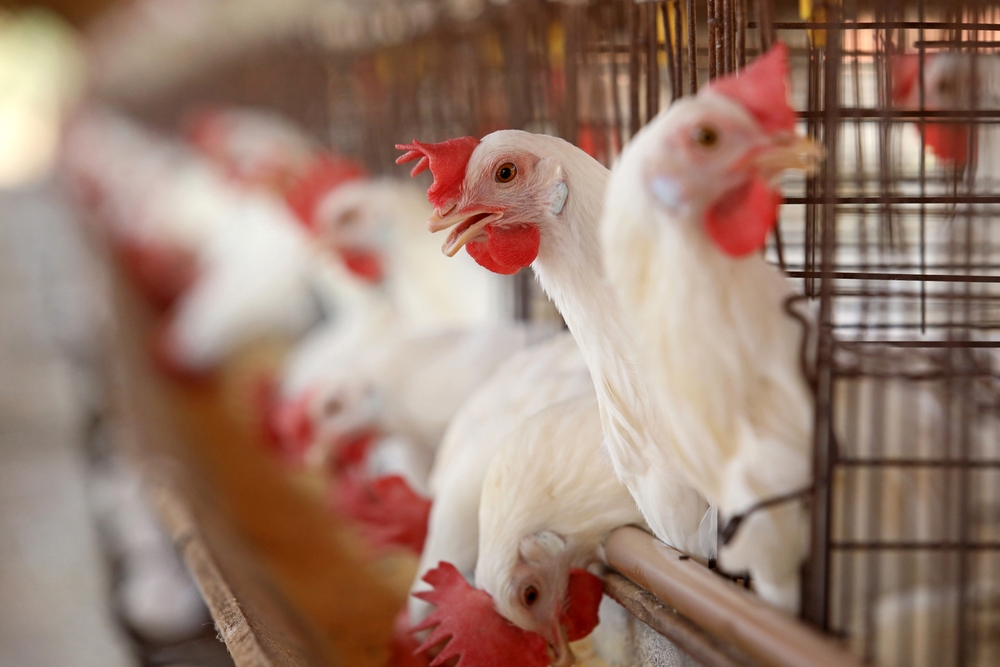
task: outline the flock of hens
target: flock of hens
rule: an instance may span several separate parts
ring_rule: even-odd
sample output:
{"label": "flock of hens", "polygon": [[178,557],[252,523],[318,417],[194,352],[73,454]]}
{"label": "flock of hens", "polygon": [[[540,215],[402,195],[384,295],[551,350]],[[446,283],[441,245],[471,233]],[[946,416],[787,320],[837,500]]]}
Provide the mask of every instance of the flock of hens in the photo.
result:
{"label": "flock of hens", "polygon": [[[764,501],[809,487],[813,399],[798,356],[805,328],[783,311],[791,283],[761,255],[783,199],[775,183],[784,170],[812,170],[823,156],[819,146],[795,132],[796,115],[787,102],[787,49],[778,43],[739,74],[718,80],[662,112],[631,140],[610,171],[578,147],[554,137],[507,129],[484,137],[402,145],[398,163],[414,162],[413,176],[429,169],[434,181],[425,194],[404,179],[374,179],[348,159],[324,152],[287,121],[261,112],[210,109],[192,120],[182,147],[106,109],[88,109],[69,128],[63,162],[75,195],[112,242],[123,267],[148,299],[170,314],[150,350],[161,370],[185,378],[209,371],[241,344],[271,334],[301,337],[268,401],[267,429],[282,454],[293,462],[324,469],[337,480],[334,504],[376,544],[404,546],[420,553],[419,569],[395,641],[398,664],[563,666],[574,662],[570,645],[597,627],[604,539],[618,526],[639,525],[675,548],[730,573],[748,573],[760,598],[794,614],[809,525],[805,506],[798,499],[748,511]],[[528,266],[569,327],[567,332],[502,321],[497,274],[512,274]],[[716,536],[736,516],[744,520],[726,542]]]}

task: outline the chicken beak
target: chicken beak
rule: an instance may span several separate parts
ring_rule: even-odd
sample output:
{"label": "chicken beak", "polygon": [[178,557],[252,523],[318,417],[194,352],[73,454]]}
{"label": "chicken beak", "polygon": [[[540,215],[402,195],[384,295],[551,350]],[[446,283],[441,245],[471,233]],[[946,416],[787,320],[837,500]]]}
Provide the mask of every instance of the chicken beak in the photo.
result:
{"label": "chicken beak", "polygon": [[555,633],[555,642],[549,642],[549,650],[551,661],[551,667],[570,667],[575,664],[575,657],[569,645],[564,626],[560,622]]}
{"label": "chicken beak", "polygon": [[428,230],[434,233],[450,228],[454,228],[442,246],[442,252],[448,257],[454,256],[462,247],[482,234],[485,227],[490,223],[495,222],[503,217],[503,212],[489,209],[458,209],[457,205],[453,205],[445,210],[435,209],[434,213],[428,221]]}
{"label": "chicken beak", "polygon": [[799,170],[811,175],[818,167],[824,157],[825,151],[823,146],[809,137],[796,135],[786,139],[778,141],[762,151],[754,158],[754,164],[768,180],[774,179],[785,170]]}

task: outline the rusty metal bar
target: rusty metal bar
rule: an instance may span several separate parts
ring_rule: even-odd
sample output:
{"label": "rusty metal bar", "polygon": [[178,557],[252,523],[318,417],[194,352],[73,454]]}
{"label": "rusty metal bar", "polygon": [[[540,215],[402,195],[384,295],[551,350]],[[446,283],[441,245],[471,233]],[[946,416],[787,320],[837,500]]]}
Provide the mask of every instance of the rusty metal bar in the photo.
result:
{"label": "rusty metal bar", "polygon": [[605,545],[609,565],[685,617],[711,637],[728,643],[754,660],[771,667],[861,667],[861,661],[833,641],[788,615],[773,608],[709,570],[698,562],[665,545],[652,536],[634,527],[625,527],[615,531]]}
{"label": "rusty metal bar", "polygon": [[697,45],[697,35],[696,12],[697,3],[693,0],[686,0],[687,25],[688,37],[688,56],[689,78],[689,91],[691,95],[696,94],[698,90]]}
{"label": "rusty metal bar", "polygon": [[657,25],[659,13],[658,3],[649,3],[647,7],[647,48],[645,56],[646,60],[645,74],[646,78],[646,113],[645,122],[649,122],[659,111],[659,99],[660,81],[659,74]]}
{"label": "rusty metal bar", "polygon": [[626,6],[629,55],[629,139],[642,127],[640,115],[640,72],[639,61],[640,57],[639,30],[641,23],[640,7],[631,1]]}

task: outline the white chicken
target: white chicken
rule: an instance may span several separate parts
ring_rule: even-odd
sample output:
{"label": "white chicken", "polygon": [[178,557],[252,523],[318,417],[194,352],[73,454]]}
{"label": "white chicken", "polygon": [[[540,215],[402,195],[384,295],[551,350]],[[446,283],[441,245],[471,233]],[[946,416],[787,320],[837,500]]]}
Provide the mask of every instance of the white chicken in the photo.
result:
{"label": "white chicken", "polygon": [[[551,340],[513,355],[487,383],[471,395],[449,424],[436,458],[429,482],[433,503],[429,519],[428,534],[411,592],[425,591],[428,587],[422,580],[423,575],[443,561],[451,562],[468,580],[474,576],[479,541],[478,522],[481,491],[490,462],[506,441],[508,434],[523,420],[553,404],[589,391],[589,377],[576,344],[570,336],[560,335]],[[422,621],[429,611],[427,603],[411,596],[409,603],[409,619],[415,623]]]}
{"label": "white chicken", "polygon": [[436,209],[428,225],[432,231],[454,228],[443,246],[446,255],[455,255],[464,245],[477,263],[497,273],[512,273],[531,264],[545,292],[553,300],[579,344],[595,386],[610,457],[619,476],[625,482],[657,537],[686,552],[711,557],[715,533],[705,500],[683,478],[668,431],[640,369],[631,331],[625,324],[617,298],[601,267],[598,225],[608,171],[585,152],[558,138],[507,129],[489,135],[481,141],[467,137],[437,144],[414,144],[397,148],[410,151],[396,162],[419,159],[414,175],[429,166],[435,178],[427,196]]}
{"label": "white chicken", "polygon": [[229,209],[239,201],[238,193],[225,186],[225,179],[208,165],[192,160],[182,149],[114,112],[101,108],[88,108],[79,113],[67,127],[62,154],[62,165],[77,198],[93,215],[93,221],[101,224],[138,285],[154,303],[165,307],[196,279],[197,252],[224,222],[211,211]]}
{"label": "white chicken", "polygon": [[319,152],[319,147],[290,120],[271,110],[235,107],[209,107],[192,114],[185,127],[186,138],[192,146],[222,169],[228,176],[246,184],[273,188],[281,192],[302,176]]}
{"label": "white chicken", "polygon": [[[994,54],[978,54],[951,52],[940,52],[926,55],[923,62],[923,82],[920,86],[921,63],[919,54],[909,54],[896,57],[892,62],[892,95],[894,106],[908,110],[921,110],[921,92],[923,96],[923,110],[933,112],[979,110],[995,110],[1000,108],[1000,57]],[[963,167],[974,157],[977,171],[977,179],[991,186],[1000,175],[1000,156],[996,150],[1000,137],[994,123],[966,119],[940,120],[931,118],[924,121],[923,129],[925,144],[937,158],[947,164]]]}
{"label": "white chicken", "polygon": [[[307,217],[318,243],[341,257],[352,272],[378,284],[379,290],[366,310],[363,322],[352,322],[344,334],[344,321],[336,321],[315,330],[299,343],[286,362],[281,378],[281,395],[286,401],[322,380],[322,375],[356,353],[355,345],[372,346],[385,337],[437,332],[445,328],[482,325],[487,322],[500,320],[501,282],[478,270],[470,259],[454,264],[431,250],[432,241],[424,230],[428,206],[417,188],[396,180],[352,181],[318,198]],[[455,284],[463,285],[465,289],[455,290]],[[380,294],[384,304],[375,303]]]}
{"label": "white chicken", "polygon": [[[389,334],[356,346],[340,340],[339,358],[330,359],[321,377],[290,399],[288,405],[289,436],[308,430],[313,440],[305,449],[310,463],[323,466],[340,445],[368,432],[402,437],[416,446],[430,461],[451,419],[468,397],[514,354],[536,340],[543,332],[532,327],[509,324],[468,328],[448,328],[435,333],[408,335],[404,333]],[[307,430],[298,425],[305,418],[312,425]]]}
{"label": "white chicken", "polygon": [[225,223],[199,251],[199,278],[193,287],[181,297],[169,327],[161,341],[166,358],[184,369],[206,370],[215,366],[240,345],[270,335],[298,336],[324,316],[338,322],[347,318],[351,306],[369,298],[371,289],[359,284],[337,263],[311,245],[310,239],[281,201],[260,193],[248,194],[236,206],[226,212]]}
{"label": "white chicken", "polygon": [[[517,357],[462,410],[451,429],[440,461],[435,465],[435,495],[429,539],[421,559],[420,576],[430,572],[427,582],[418,581],[414,589],[419,597],[411,601],[410,618],[433,630],[425,646],[436,645],[440,638],[452,633],[445,654],[483,653],[503,657],[502,664],[570,665],[573,657],[568,644],[589,634],[597,624],[597,610],[602,594],[601,582],[585,569],[601,561],[601,543],[616,526],[642,523],[641,514],[602,450],[600,415],[586,368],[571,337],[563,336]],[[496,613],[545,642],[506,642],[493,635]],[[477,593],[465,583],[474,564],[476,588],[489,594],[493,602],[489,606],[476,607]],[[424,601],[438,606],[428,617]],[[434,590],[426,591],[424,583],[433,583]]]}
{"label": "white chicken", "polygon": [[[641,352],[643,369],[670,424],[674,462],[719,511],[721,519],[729,519],[766,500],[804,490],[810,485],[813,397],[802,370],[800,354],[803,326],[783,311],[793,292],[785,276],[758,253],[775,222],[781,196],[772,183],[784,169],[809,167],[820,154],[816,145],[794,134],[795,114],[786,102],[786,50],[780,43],[737,76],[719,79],[692,98],[681,100],[650,122],[625,148],[611,177],[601,228],[605,263]],[[792,611],[799,605],[799,567],[807,549],[808,519],[800,502],[786,502],[749,515],[733,541],[719,553],[720,564],[732,571],[750,571],[758,594],[773,604]]]}
{"label": "white chicken", "polygon": [[297,460],[336,473],[337,481],[332,487],[334,506],[340,513],[357,521],[376,547],[403,546],[421,552],[427,520],[428,475],[448,422],[473,392],[513,355],[532,342],[539,333],[535,328],[515,324],[467,329],[448,329],[439,333],[387,336],[360,346],[341,346],[341,360],[333,360],[319,383],[311,385],[277,409],[274,428],[283,450]]}
{"label": "white chicken", "polygon": [[604,449],[596,395],[590,390],[584,395],[560,402],[524,421],[511,435],[490,466],[484,484],[479,513],[480,544],[475,577],[476,586],[492,595],[498,612],[522,629],[542,635],[555,652],[555,664],[567,659],[565,641],[577,639],[584,627],[568,632],[562,612],[574,608],[587,579],[573,568],[586,569],[603,560],[602,544],[613,529],[626,525],[644,525],[642,516],[626,487],[617,479]]}

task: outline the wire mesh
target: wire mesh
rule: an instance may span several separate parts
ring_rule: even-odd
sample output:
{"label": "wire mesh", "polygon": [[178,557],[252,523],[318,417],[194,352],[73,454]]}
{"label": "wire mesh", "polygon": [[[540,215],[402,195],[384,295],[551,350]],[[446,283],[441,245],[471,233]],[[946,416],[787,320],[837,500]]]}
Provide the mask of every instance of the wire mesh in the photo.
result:
{"label": "wire mesh", "polygon": [[[1000,662],[996,639],[1000,632],[1000,491],[1000,375],[996,348],[1000,339],[1000,268],[994,220],[1000,201],[988,139],[1000,117],[999,88],[989,89],[1000,20],[996,7],[947,3],[770,3],[765,0],[683,0],[643,3],[612,0],[581,5],[517,2],[491,9],[473,24],[442,26],[414,43],[354,59],[354,87],[365,116],[362,152],[388,167],[392,143],[417,137],[433,140],[512,127],[564,136],[608,165],[634,133],[672,99],[695,92],[711,78],[734,71],[779,39],[792,47],[794,102],[806,131],[826,145],[827,161],[816,177],[786,180],[786,204],[767,255],[801,285],[803,299],[791,309],[811,311],[816,338],[803,364],[816,389],[815,478],[809,505],[813,518],[812,555],[804,570],[803,617],[824,629],[845,637],[862,656],[885,665],[980,665]],[[916,102],[892,99],[905,54],[919,56]],[[934,134],[955,134],[966,128],[965,164],[934,155]],[[930,90],[928,75],[936,53],[964,54],[941,89]],[[538,318],[543,299],[523,276],[518,289],[518,316]],[[967,99],[954,99],[965,80]],[[379,79],[384,70],[401,80]]]}
{"label": "wire mesh", "polygon": [[[767,0],[670,0],[664,3],[603,0],[582,4],[513,0],[488,7],[472,20],[442,19],[422,33],[360,52],[331,50],[322,37],[334,28],[319,21],[315,35],[296,46],[285,69],[273,62],[267,78],[282,89],[286,112],[300,117],[345,153],[361,156],[375,173],[396,171],[394,143],[439,140],[511,127],[563,136],[609,166],[630,137],[672,99],[697,92],[709,79],[738,69],[780,38],[791,49],[793,102],[804,130],[826,146],[827,158],[818,175],[785,180],[786,205],[766,255],[800,285],[803,297],[789,307],[815,330],[802,364],[816,391],[811,556],[804,570],[803,617],[825,630],[844,636],[861,655],[882,665],[1000,665],[1000,318],[1000,181],[1000,5],[970,0],[771,2]],[[550,317],[554,312],[524,271],[514,282],[513,312],[522,319]],[[244,78],[225,76],[228,101],[252,101],[262,78],[248,65]],[[904,97],[899,89],[906,63],[915,65],[914,88]]]}
{"label": "wire mesh", "polygon": [[[823,171],[790,197],[782,219],[781,258],[789,275],[802,280],[803,293],[818,302],[818,341],[813,375],[817,389],[812,550],[804,591],[804,616],[827,630],[847,636],[864,658],[888,665],[977,665],[997,662],[997,566],[1000,555],[995,516],[1000,424],[997,420],[998,271],[995,224],[997,183],[987,154],[996,112],[988,77],[973,74],[993,67],[984,35],[1000,29],[995,7],[888,3],[815,6],[810,22],[776,21],[776,36],[795,46],[805,61],[806,97],[802,110],[809,132],[823,141],[828,152]],[[905,62],[916,63],[915,94],[903,100],[899,90]],[[943,131],[967,142],[944,152],[938,135]]]}

